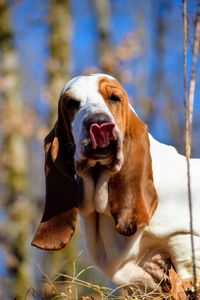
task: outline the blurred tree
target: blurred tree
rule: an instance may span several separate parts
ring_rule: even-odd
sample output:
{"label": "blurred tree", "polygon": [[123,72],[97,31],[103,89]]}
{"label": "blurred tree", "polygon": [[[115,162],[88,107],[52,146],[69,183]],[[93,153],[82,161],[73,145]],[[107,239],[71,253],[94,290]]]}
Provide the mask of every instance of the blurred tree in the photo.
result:
{"label": "blurred tree", "polygon": [[115,55],[113,55],[110,37],[110,26],[109,22],[110,18],[110,8],[108,0],[104,0],[100,1],[96,0],[94,2],[97,18],[97,25],[99,38],[97,43],[98,55],[100,58],[100,65],[102,72],[110,74],[114,75],[112,76],[117,76],[116,72],[116,62]]}
{"label": "blurred tree", "polygon": [[49,12],[48,16],[49,26],[50,31],[49,34],[49,57],[47,61],[48,83],[47,90],[50,108],[49,125],[52,126],[54,125],[57,117],[57,110],[58,100],[61,90],[66,82],[69,80],[70,75],[70,48],[71,28],[71,24],[70,9],[69,0],[49,0]]}
{"label": "blurred tree", "polygon": [[[48,16],[49,26],[49,57],[47,61],[48,84],[47,89],[50,110],[49,121],[49,128],[53,127],[57,119],[57,110],[60,93],[64,85],[70,79],[70,45],[71,21],[69,0],[49,0],[49,12]],[[77,256],[76,245],[76,238],[74,237],[68,246],[65,248],[56,252],[46,252],[44,255],[44,260],[43,271],[50,277],[55,276],[58,272],[70,275],[73,273],[73,265],[72,260]],[[52,291],[51,287],[48,283],[43,286],[46,295],[50,296],[55,291]]]}
{"label": "blurred tree", "polygon": [[28,183],[27,178],[28,159],[27,154],[26,140],[29,126],[27,122],[28,118],[26,109],[23,105],[20,93],[20,83],[18,58],[14,43],[13,33],[11,28],[8,1],[2,0],[0,2],[0,54],[1,58],[0,69],[0,79],[1,117],[2,131],[1,135],[2,141],[1,147],[2,153],[1,157],[2,167],[1,172],[6,188],[3,199],[3,204],[5,216],[5,220],[3,224],[1,222],[1,242],[6,254],[6,258],[8,274],[8,279],[3,287],[5,294],[3,299],[24,299],[26,292],[32,283],[31,270],[29,263],[30,250],[28,244],[30,233],[30,224],[32,211],[32,207],[28,197],[27,190]]}
{"label": "blurred tree", "polygon": [[[148,50],[152,52],[150,72],[148,80],[149,84],[149,91],[148,89],[149,97],[140,102],[143,103],[143,109],[145,120],[148,124],[151,131],[159,139],[161,138],[163,141],[176,146],[179,151],[184,152],[184,134],[182,129],[184,128],[183,117],[183,101],[180,97],[181,93],[177,89],[178,84],[177,79],[180,83],[181,65],[178,59],[176,63],[177,67],[173,68],[170,64],[173,57],[174,45],[172,42],[172,38],[179,36],[175,30],[177,21],[177,14],[175,19],[174,16],[174,5],[170,2],[166,0],[161,1],[157,0],[155,6],[150,5],[150,13],[151,21],[149,22],[151,30],[149,33],[147,27],[145,35],[151,33],[151,49]],[[178,51],[182,54],[182,49],[178,47]],[[162,132],[162,128],[165,133],[165,138]],[[180,30],[178,27],[178,34]]]}
{"label": "blurred tree", "polygon": [[[177,95],[174,94],[174,90],[173,88],[166,79],[166,71],[164,67],[167,55],[166,51],[167,47],[167,35],[173,29],[175,25],[172,19],[170,20],[166,17],[166,13],[170,15],[172,12],[173,7],[171,3],[167,1],[160,2],[158,1],[155,11],[153,9],[155,16],[155,29],[156,31],[154,43],[154,54],[156,58],[155,61],[156,61],[154,73],[154,85],[153,98],[161,100],[159,104],[157,100],[157,110],[155,110],[151,120],[156,120],[156,115],[162,114],[163,118],[167,124],[169,132],[170,140],[169,142],[176,146],[179,151],[184,152],[184,136],[183,132],[184,124],[181,120],[180,116],[183,111],[183,104],[182,99],[177,100]],[[179,122],[177,122],[177,118],[179,118]]]}
{"label": "blurred tree", "polygon": [[124,82],[128,81],[128,78],[130,73],[120,67],[121,62],[125,62],[130,61],[133,57],[137,56],[136,51],[138,44],[134,34],[129,32],[121,43],[117,45],[113,46],[111,38],[111,20],[112,22],[111,7],[113,12],[113,8],[114,2],[112,5],[109,1],[105,0],[99,1],[95,0],[94,3],[97,19],[97,28],[99,39],[98,37],[97,50],[99,59],[100,67],[100,72],[112,75],[113,76]]}

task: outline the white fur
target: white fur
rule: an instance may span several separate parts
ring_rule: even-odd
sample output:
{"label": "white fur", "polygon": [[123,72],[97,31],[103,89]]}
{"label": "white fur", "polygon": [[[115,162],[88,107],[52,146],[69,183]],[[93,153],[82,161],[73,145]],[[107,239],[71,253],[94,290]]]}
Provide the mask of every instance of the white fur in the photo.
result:
{"label": "white fur", "polygon": [[[116,231],[113,219],[109,212],[108,185],[110,174],[107,172],[102,173],[95,187],[90,176],[83,176],[84,188],[84,198],[82,206],[80,208],[80,213],[84,221],[85,227],[85,234],[89,251],[91,256],[95,262],[112,280],[118,284],[137,283],[141,281],[152,288],[156,287],[153,277],[147,271],[155,261],[161,260],[168,256],[171,258],[179,275],[183,278],[188,278],[192,277],[192,267],[189,219],[186,161],[185,157],[178,154],[174,147],[159,143],[149,134],[154,181],[155,186],[158,194],[158,206],[149,225],[142,229],[132,236],[128,237],[121,235]],[[98,79],[102,76],[108,76],[100,74],[99,75],[85,76],[77,77],[65,86],[64,90],[69,89],[81,103],[81,108],[75,117],[72,123],[72,131],[76,145],[75,160],[82,160],[80,146],[84,134],[82,127],[83,120],[85,116],[91,113],[104,112],[108,114],[114,122],[114,119],[98,91]],[[200,159],[191,159],[191,173],[194,231],[195,247],[195,251],[198,275],[200,275],[200,181],[199,177],[200,173]]]}

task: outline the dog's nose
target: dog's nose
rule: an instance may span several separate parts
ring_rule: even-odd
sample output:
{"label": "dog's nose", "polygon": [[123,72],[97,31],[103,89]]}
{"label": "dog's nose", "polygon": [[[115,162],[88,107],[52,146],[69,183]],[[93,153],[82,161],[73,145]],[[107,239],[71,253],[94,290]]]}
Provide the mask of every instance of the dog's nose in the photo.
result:
{"label": "dog's nose", "polygon": [[93,115],[86,117],[84,121],[84,126],[86,130],[87,131],[89,132],[92,125],[92,124],[96,124],[101,125],[101,124],[111,122],[110,118],[107,115],[103,114],[93,114]]}

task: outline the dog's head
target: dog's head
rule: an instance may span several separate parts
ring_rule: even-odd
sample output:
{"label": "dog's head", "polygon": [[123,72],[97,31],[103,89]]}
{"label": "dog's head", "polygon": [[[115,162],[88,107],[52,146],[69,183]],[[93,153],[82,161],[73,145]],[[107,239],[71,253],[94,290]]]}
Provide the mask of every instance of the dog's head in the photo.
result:
{"label": "dog's head", "polygon": [[117,230],[122,234],[131,235],[139,228],[147,224],[156,207],[156,194],[153,183],[147,126],[139,119],[129,104],[127,94],[117,80],[108,75],[97,74],[88,76],[80,76],[73,79],[64,86],[59,100],[58,111],[58,120],[54,128],[45,140],[46,164],[46,204],[43,217],[33,242],[35,246],[46,249],[58,249],[64,246],[70,239],[74,231],[77,213],[78,203],[81,196],[80,189],[76,181],[75,174],[81,177],[88,176],[97,165],[110,171],[111,177],[109,187],[109,194],[111,213],[115,220]]}
{"label": "dog's head", "polygon": [[128,98],[123,88],[114,78],[107,76],[94,75],[92,76],[81,76],[65,86],[60,101],[60,105],[68,116],[71,121],[71,128],[75,146],[75,150],[74,161],[77,174],[81,176],[90,171],[90,169],[98,163],[107,167],[113,172],[119,171],[123,162],[123,155],[122,146],[126,129],[126,119],[128,107]]}

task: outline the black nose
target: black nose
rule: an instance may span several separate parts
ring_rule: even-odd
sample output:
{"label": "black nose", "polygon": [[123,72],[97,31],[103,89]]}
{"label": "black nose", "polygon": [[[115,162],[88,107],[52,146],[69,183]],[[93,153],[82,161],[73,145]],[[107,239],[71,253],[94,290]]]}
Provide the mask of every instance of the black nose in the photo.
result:
{"label": "black nose", "polygon": [[107,115],[103,114],[92,114],[94,115],[87,116],[84,120],[83,124],[87,132],[88,131],[89,131],[92,124],[96,124],[100,125],[104,123],[111,122],[110,118]]}
{"label": "black nose", "polygon": [[119,224],[116,225],[116,230],[121,234],[126,236],[130,236],[136,233],[138,229],[137,225],[136,224],[132,222],[133,223],[128,224],[124,224],[124,225],[119,223]]}

